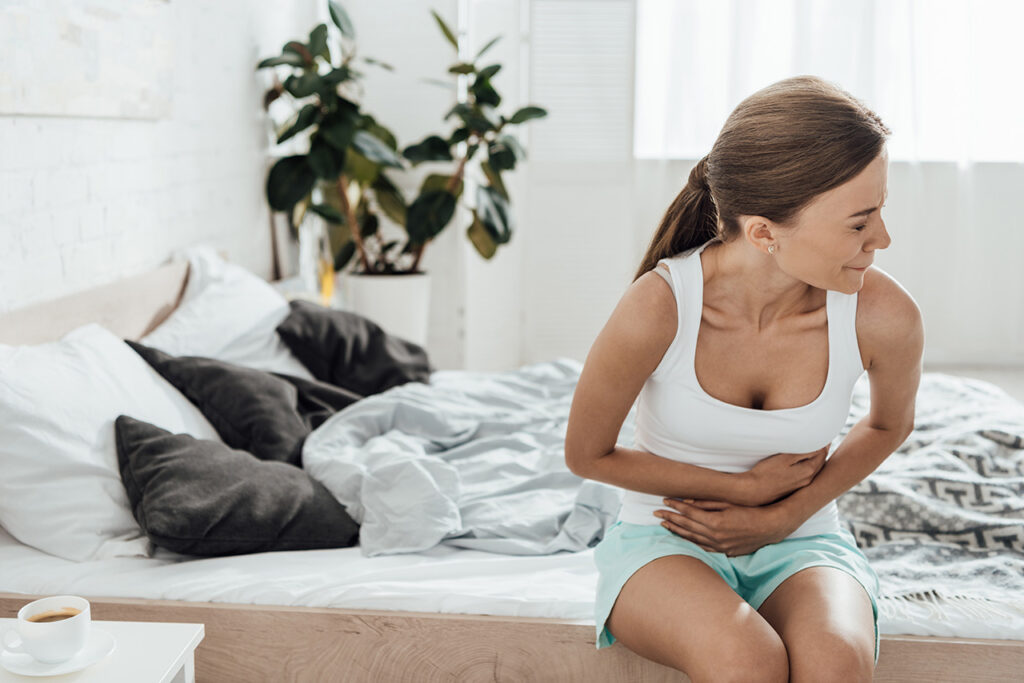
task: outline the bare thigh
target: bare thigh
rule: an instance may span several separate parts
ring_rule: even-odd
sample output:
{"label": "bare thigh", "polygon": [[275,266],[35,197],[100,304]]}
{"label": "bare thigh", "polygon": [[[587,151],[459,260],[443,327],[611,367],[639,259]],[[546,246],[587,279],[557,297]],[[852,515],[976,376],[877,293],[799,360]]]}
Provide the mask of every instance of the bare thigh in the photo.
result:
{"label": "bare thigh", "polygon": [[623,586],[605,624],[615,638],[630,650],[648,659],[685,672],[693,681],[756,680],[762,681],[787,680],[788,668],[785,646],[771,625],[733,590],[715,571],[696,558],[680,555],[672,555],[653,560],[634,573]]}
{"label": "bare thigh", "polygon": [[761,605],[759,611],[783,638],[788,652],[791,675],[794,682],[810,681],[819,682],[836,681],[851,682],[872,680],[874,665],[875,633],[874,618],[870,598],[858,581],[843,571],[832,567],[810,567],[797,572],[783,581]]}

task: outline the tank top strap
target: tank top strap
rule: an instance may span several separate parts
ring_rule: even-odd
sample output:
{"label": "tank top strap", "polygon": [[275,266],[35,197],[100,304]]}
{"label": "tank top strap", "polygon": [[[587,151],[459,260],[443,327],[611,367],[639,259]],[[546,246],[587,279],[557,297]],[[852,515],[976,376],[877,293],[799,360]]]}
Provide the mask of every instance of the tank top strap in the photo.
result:
{"label": "tank top strap", "polygon": [[829,302],[829,326],[835,328],[834,334],[830,334],[830,342],[834,340],[838,348],[829,357],[838,363],[841,374],[847,381],[855,381],[864,372],[856,329],[856,319],[859,296],[859,292],[848,294],[833,290],[827,290]]}
{"label": "tank top strap", "polygon": [[[661,272],[670,285],[676,300],[677,322],[676,334],[652,376],[657,378],[662,376],[672,368],[685,353],[695,339],[691,340],[691,336],[696,337],[691,331],[690,317],[695,309],[700,316],[702,309],[701,292],[694,288],[692,280],[692,261],[699,258],[699,254],[713,239],[703,244],[683,251],[678,254],[660,259],[654,269]],[[659,266],[663,263],[668,267],[668,273],[663,273],[664,269]]]}

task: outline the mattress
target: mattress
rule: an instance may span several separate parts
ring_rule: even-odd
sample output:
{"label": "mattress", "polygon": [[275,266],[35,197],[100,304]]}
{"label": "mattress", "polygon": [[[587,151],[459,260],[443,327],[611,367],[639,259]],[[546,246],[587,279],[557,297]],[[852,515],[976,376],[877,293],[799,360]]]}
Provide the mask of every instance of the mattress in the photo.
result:
{"label": "mattress", "polygon": [[[592,549],[538,556],[508,555],[439,545],[425,552],[364,558],[359,548],[278,552],[211,558],[193,558],[157,548],[152,558],[119,558],[79,563],[59,558],[23,545],[0,528],[0,592],[34,594],[77,594],[89,596],[225,603],[557,618],[592,625],[597,576]],[[879,600],[880,633],[973,638],[1024,639],[1024,603],[920,597]]]}

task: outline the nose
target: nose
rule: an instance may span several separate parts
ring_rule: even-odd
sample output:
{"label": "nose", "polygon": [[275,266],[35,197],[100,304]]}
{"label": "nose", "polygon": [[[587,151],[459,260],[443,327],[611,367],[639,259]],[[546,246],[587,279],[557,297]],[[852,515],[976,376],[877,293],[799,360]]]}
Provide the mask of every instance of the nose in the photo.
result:
{"label": "nose", "polygon": [[885,249],[891,244],[891,238],[886,228],[884,220],[878,220],[879,226],[879,230],[870,242],[872,244],[874,249]]}

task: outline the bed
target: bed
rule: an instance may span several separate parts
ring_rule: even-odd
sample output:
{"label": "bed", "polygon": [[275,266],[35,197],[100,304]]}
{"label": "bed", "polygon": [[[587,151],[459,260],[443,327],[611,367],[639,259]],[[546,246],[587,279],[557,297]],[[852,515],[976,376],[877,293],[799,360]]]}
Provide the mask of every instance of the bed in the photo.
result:
{"label": "bed", "polygon": [[[418,552],[365,557],[358,547],[196,558],[157,549],[150,558],[120,557],[73,563],[24,544],[0,529],[0,615],[9,616],[34,596],[72,592],[91,598],[95,620],[204,622],[207,635],[195,654],[198,681],[347,680],[414,681],[453,680],[612,680],[677,681],[686,677],[618,646],[598,652],[594,649],[593,597],[596,581],[591,549],[538,555],[516,555],[440,545]],[[1024,601],[1016,594],[999,601],[916,590],[910,576],[899,596],[880,600],[882,641],[876,681],[1015,680],[1024,668]],[[0,316],[0,344],[32,344],[55,339],[84,322],[98,322],[125,339],[137,339],[155,328],[175,309],[187,285],[187,267],[177,262],[121,282]],[[865,523],[857,530],[859,539],[879,530]],[[856,514],[858,502],[851,495],[849,511]]]}

